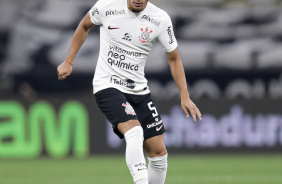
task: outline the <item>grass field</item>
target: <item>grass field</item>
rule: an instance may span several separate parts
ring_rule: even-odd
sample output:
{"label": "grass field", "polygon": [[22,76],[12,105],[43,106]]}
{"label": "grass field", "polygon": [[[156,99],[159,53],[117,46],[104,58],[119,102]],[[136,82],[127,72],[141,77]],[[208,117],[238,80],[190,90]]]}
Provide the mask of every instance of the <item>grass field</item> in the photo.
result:
{"label": "grass field", "polygon": [[[195,155],[183,156],[169,155],[169,169],[166,184],[282,184],[282,155],[201,155],[197,156]],[[125,164],[123,156],[92,156],[91,158],[85,159],[64,159],[60,160],[45,158],[30,160],[0,160],[0,184],[133,184],[128,170]]]}

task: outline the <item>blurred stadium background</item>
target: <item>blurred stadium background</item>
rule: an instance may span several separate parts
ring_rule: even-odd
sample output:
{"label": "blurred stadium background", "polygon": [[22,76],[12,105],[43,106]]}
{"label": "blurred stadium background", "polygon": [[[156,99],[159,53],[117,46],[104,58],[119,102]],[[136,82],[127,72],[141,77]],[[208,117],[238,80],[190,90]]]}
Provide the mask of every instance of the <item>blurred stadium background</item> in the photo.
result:
{"label": "blurred stadium background", "polygon": [[[171,15],[192,98],[199,107],[203,115],[203,120],[195,125],[190,118],[186,119],[179,106],[178,90],[172,79],[166,59],[160,43],[156,43],[150,54],[145,70],[151,92],[167,129],[165,140],[170,156],[167,184],[219,184],[224,183],[241,184],[278,184],[282,183],[282,11],[282,0],[149,0],[164,9]],[[92,29],[75,62],[73,74],[65,81],[57,81],[56,68],[65,58],[75,29],[80,20],[96,1],[90,0],[0,0],[0,184],[65,183],[73,184],[80,183],[132,183],[123,158],[125,143],[116,138],[105,118],[98,109],[92,91],[92,81],[99,50],[99,28]]]}

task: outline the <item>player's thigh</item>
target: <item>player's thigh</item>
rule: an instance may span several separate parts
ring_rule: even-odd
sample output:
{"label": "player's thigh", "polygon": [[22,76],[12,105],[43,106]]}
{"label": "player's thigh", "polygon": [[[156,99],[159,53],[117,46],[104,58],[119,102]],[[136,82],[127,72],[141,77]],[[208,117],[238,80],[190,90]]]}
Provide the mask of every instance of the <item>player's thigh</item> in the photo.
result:
{"label": "player's thigh", "polygon": [[145,140],[144,143],[144,149],[149,157],[155,157],[162,156],[167,154],[167,151],[164,142],[164,134],[156,136]]}
{"label": "player's thigh", "polygon": [[[118,130],[118,124],[122,123],[126,123],[121,127],[122,131],[126,131],[131,126],[138,124],[139,125],[137,118],[137,116],[134,110],[123,93],[122,94],[119,90],[112,88],[107,88],[96,93],[95,95],[97,104],[100,109],[105,115],[112,125],[113,131],[121,138],[123,138],[123,133]],[[131,121],[134,120],[136,121]]]}

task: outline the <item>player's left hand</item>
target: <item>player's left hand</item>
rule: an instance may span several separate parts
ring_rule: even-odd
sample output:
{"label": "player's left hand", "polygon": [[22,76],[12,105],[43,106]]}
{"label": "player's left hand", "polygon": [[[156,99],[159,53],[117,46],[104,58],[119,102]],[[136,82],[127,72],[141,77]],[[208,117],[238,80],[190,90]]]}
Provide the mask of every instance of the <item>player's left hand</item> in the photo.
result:
{"label": "player's left hand", "polygon": [[189,98],[185,100],[181,100],[181,105],[182,109],[184,112],[187,118],[189,117],[189,115],[188,110],[189,110],[192,116],[195,123],[196,123],[197,119],[197,116],[199,120],[202,120],[201,115],[202,117],[201,113],[197,107],[190,98]]}

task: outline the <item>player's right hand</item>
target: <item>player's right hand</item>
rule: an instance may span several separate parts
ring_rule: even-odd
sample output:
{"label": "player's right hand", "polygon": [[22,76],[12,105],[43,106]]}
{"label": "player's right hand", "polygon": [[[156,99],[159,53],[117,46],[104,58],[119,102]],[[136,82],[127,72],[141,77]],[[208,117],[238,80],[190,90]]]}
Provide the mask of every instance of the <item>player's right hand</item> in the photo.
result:
{"label": "player's right hand", "polygon": [[66,62],[64,62],[60,64],[57,69],[58,79],[61,80],[65,80],[66,78],[67,77],[71,74],[72,70],[72,65]]}

